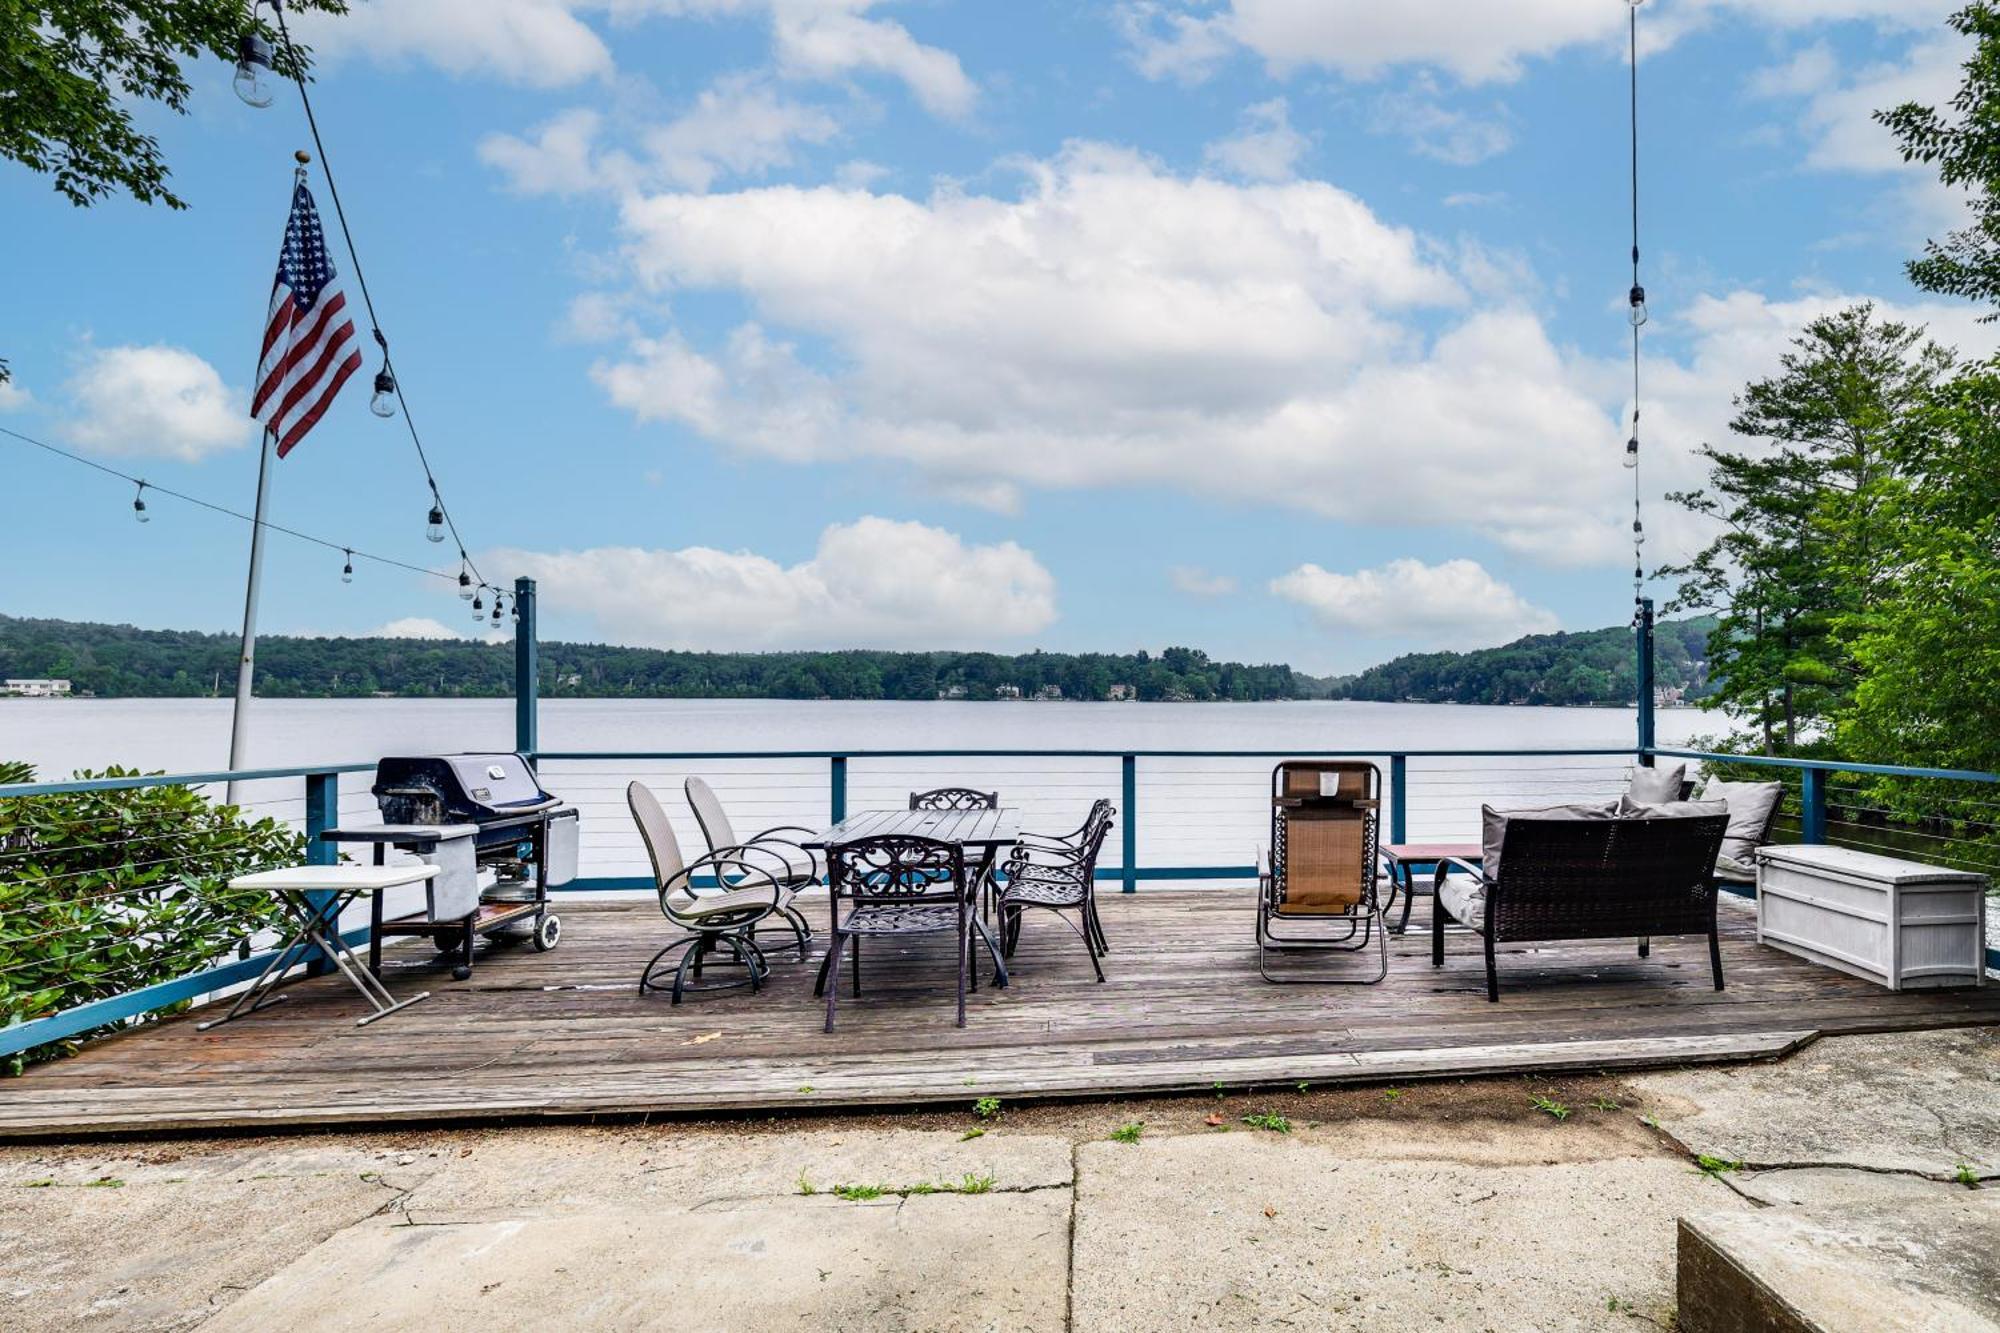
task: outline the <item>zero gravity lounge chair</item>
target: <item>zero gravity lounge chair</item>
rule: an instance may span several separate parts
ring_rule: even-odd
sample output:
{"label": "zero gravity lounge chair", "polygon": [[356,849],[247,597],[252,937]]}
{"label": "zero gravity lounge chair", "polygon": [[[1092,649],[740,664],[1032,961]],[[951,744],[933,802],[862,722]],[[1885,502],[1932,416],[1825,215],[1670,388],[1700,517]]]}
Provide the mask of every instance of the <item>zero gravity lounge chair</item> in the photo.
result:
{"label": "zero gravity lounge chair", "polygon": [[[1260,874],[1256,930],[1260,973],[1270,982],[1337,984],[1372,984],[1385,978],[1388,968],[1386,930],[1377,893],[1377,855],[1379,843],[1380,770],[1368,761],[1293,761],[1282,763],[1274,770],[1270,843]],[[1269,969],[1269,953],[1362,952],[1373,942],[1380,962],[1374,976],[1357,975]]]}

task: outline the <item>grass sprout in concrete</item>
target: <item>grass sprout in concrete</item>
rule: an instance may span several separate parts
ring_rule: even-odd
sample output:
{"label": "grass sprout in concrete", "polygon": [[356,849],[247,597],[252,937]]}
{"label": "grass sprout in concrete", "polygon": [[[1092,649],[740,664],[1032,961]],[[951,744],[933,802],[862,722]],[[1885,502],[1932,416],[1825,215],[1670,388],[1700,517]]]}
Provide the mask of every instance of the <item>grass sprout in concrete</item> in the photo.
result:
{"label": "grass sprout in concrete", "polygon": [[1136,1121],[1121,1126],[1113,1130],[1108,1137],[1111,1141],[1128,1144],[1134,1144],[1140,1141],[1144,1128],[1144,1121]]}
{"label": "grass sprout in concrete", "polygon": [[1289,1134],[1292,1130],[1292,1122],[1285,1116],[1271,1111],[1259,1114],[1254,1113],[1242,1116],[1240,1122],[1253,1128],[1281,1134]]}

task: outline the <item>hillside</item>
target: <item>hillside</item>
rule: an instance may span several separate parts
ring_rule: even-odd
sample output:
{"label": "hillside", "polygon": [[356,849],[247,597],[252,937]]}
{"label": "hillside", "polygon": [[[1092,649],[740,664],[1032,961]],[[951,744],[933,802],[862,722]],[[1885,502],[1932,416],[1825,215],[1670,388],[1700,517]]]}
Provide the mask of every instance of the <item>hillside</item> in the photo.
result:
{"label": "hillside", "polygon": [[[1528,636],[1500,647],[1466,652],[1441,652],[1405,655],[1350,677],[1329,682],[1328,697],[1354,700],[1553,705],[1629,704],[1636,698],[1636,659],[1633,628],[1623,626],[1592,631]],[[1716,622],[1707,617],[1658,623],[1655,638],[1655,684],[1692,702],[1707,692],[1707,639]]]}
{"label": "hillside", "polygon": [[[1214,661],[1198,649],[1170,648],[1155,654],[889,652],[698,653],[551,641],[540,644],[541,690],[545,697],[684,697],[915,700],[1053,695],[1068,699],[1214,700],[1241,701],[1318,698],[1473,703],[1630,704],[1635,674],[1630,629],[1536,636],[1486,651],[1408,655],[1352,676],[1314,678],[1282,664],[1254,665]],[[186,697],[233,692],[237,643],[234,635],[0,616],[0,676],[69,678],[77,692],[106,697]],[[513,691],[512,646],[447,640],[269,636],[258,643],[258,694],[267,697],[506,697]],[[1707,621],[1665,622],[1659,628],[1658,672],[1663,686],[1704,689]]]}

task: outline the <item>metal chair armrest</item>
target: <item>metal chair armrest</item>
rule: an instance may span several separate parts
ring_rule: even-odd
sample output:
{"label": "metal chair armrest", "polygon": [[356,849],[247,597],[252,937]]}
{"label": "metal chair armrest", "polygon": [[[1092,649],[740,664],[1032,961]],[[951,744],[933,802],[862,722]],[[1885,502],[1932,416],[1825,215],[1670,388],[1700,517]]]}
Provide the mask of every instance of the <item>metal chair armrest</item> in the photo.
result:
{"label": "metal chair armrest", "polygon": [[[758,866],[729,854],[733,849],[726,848],[692,860],[661,886],[658,891],[664,913],[678,924],[682,922],[666,905],[667,898],[678,888],[684,890],[689,897],[698,899],[704,891],[693,883],[696,872],[706,868],[714,868],[717,874],[716,892],[734,892],[762,888],[768,891],[769,900],[761,915],[768,915],[777,910],[785,890],[776,878]],[[739,874],[733,877],[724,873],[723,867],[734,867]],[[764,882],[762,886],[744,881],[752,877],[761,878]]]}
{"label": "metal chair armrest", "polygon": [[1445,857],[1438,860],[1434,876],[1434,883],[1441,884],[1446,877],[1449,870],[1453,868],[1465,871],[1484,883],[1490,883],[1481,865],[1456,857]]}

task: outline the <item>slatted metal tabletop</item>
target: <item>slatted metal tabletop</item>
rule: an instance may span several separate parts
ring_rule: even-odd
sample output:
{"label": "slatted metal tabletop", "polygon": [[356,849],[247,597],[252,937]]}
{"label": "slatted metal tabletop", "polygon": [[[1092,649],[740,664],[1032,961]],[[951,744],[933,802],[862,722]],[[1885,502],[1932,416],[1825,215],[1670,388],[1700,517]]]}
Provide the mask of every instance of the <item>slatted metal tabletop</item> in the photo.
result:
{"label": "slatted metal tabletop", "polygon": [[1020,810],[1005,807],[996,809],[941,811],[896,809],[858,811],[802,845],[818,851],[863,838],[885,836],[915,836],[956,843],[967,849],[992,852],[1012,845],[1020,839]]}

